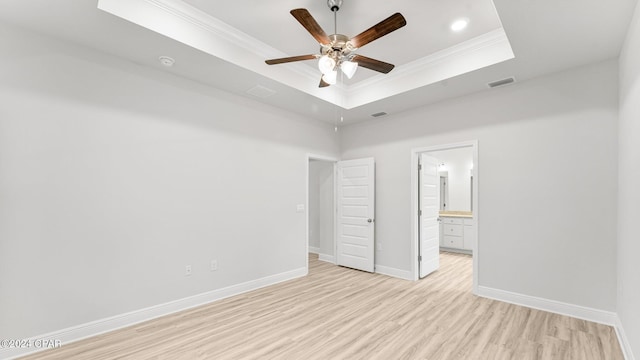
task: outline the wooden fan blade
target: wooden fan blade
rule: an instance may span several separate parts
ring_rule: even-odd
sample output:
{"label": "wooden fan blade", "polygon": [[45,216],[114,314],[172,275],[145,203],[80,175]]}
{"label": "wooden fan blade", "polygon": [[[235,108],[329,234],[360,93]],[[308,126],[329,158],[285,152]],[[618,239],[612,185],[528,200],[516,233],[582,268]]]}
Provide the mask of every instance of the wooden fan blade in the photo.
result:
{"label": "wooden fan blade", "polygon": [[371,42],[396,30],[406,25],[406,20],[400,13],[396,13],[358,35],[354,37],[349,41],[354,48],[359,48]]}
{"label": "wooden fan blade", "polygon": [[301,8],[292,10],[290,12],[300,23],[320,44],[325,45],[330,44],[331,41],[325,32],[316,21],[312,16],[306,9]]}
{"label": "wooden fan blade", "polygon": [[360,55],[355,55],[352,61],[358,63],[358,65],[372,70],[386,74],[390,72],[395,66],[392,64]]}
{"label": "wooden fan blade", "polygon": [[321,78],[319,85],[319,88],[322,88],[330,86],[330,84],[324,81],[322,77]]}
{"label": "wooden fan blade", "polygon": [[312,60],[317,58],[316,55],[300,55],[302,56],[297,56],[282,58],[266,60],[265,63],[269,65],[272,65],[286,63],[298,61],[308,60]]}

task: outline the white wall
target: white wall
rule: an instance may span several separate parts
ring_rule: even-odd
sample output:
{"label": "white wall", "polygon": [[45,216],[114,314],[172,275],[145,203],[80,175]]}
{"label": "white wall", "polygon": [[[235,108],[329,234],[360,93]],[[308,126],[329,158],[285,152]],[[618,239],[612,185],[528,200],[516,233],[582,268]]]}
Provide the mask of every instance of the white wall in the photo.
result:
{"label": "white wall", "polygon": [[479,285],[609,311],[615,310],[616,301],[616,198],[617,130],[618,86],[616,61],[612,60],[436,104],[344,128],[341,134],[342,159],[374,157],[376,162],[376,242],[382,242],[383,251],[376,251],[376,264],[410,271],[411,232],[410,149],[477,139],[479,143],[479,250]]}
{"label": "white wall", "polygon": [[428,153],[446,165],[442,169],[447,172],[447,184],[448,200],[446,210],[451,211],[471,211],[471,166],[473,162],[473,149],[470,147],[439,151]]}
{"label": "white wall", "polygon": [[[296,204],[305,204],[307,152],[336,157],[337,138],[331,126],[301,118],[297,115],[93,51],[41,37],[2,25],[0,68],[0,294],[0,338],[24,338],[139,309],[306,266],[305,215],[296,211]],[[208,269],[210,259],[218,259],[219,270],[213,273]],[[193,266],[193,276],[184,276],[186,264]]]}
{"label": "white wall", "polygon": [[618,160],[619,164],[618,181],[618,286],[617,311],[625,332],[633,353],[637,359],[640,354],[640,264],[638,258],[640,254],[640,237],[638,223],[640,216],[640,64],[640,6],[637,6],[635,12],[620,59],[620,108]]}

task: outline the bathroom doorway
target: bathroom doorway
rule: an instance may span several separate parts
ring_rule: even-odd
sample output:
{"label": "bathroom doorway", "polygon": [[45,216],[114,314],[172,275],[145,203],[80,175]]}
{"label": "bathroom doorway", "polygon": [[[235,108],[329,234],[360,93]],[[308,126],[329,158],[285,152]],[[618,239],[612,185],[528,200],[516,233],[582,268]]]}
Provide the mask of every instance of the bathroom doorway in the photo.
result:
{"label": "bathroom doorway", "polygon": [[477,293],[478,281],[478,221],[479,217],[478,204],[478,147],[477,140],[459,143],[412,149],[412,220],[412,252],[414,261],[412,261],[413,278],[417,280],[424,277],[440,268],[439,261],[441,254],[451,254],[457,256],[472,256],[472,292]]}

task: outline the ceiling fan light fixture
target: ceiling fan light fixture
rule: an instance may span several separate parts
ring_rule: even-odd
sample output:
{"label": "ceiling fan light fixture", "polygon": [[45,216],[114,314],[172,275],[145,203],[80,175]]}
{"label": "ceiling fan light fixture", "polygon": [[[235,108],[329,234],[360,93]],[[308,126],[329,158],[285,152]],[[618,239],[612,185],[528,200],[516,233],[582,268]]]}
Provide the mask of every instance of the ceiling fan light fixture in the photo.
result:
{"label": "ceiling fan light fixture", "polygon": [[351,79],[354,75],[355,74],[358,67],[358,63],[357,62],[349,61],[343,61],[341,65],[341,69],[344,74],[345,75],[346,75],[348,79]]}
{"label": "ceiling fan light fixture", "polygon": [[334,70],[323,75],[322,78],[325,82],[331,85],[335,85],[337,81],[337,72],[338,71]]}
{"label": "ceiling fan light fixture", "polygon": [[326,55],[324,55],[320,57],[318,64],[319,69],[321,73],[325,75],[333,71],[335,67],[336,63],[334,59]]}

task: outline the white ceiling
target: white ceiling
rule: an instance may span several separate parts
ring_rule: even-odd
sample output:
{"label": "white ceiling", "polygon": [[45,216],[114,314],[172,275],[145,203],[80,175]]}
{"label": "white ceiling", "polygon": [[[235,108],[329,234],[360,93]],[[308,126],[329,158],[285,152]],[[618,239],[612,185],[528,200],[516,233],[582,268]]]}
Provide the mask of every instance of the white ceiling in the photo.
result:
{"label": "white ceiling", "polygon": [[[442,79],[394,93],[385,94],[374,101],[353,102],[354,106],[341,110],[347,123],[371,119],[370,114],[382,111],[392,114],[408,109],[478,91],[487,91],[486,82],[514,76],[520,81],[573,67],[617,57],[621,48],[636,0],[494,0],[495,11],[488,0],[454,1],[450,0],[406,1],[346,0],[338,16],[338,32],[353,36],[398,10],[407,18],[407,26],[362,48],[358,53],[396,64],[393,73],[434,52],[445,51],[458,41],[467,41],[494,28],[500,21],[516,58],[451,77],[443,73]],[[55,0],[55,7],[50,0],[1,0],[0,21],[92,48],[106,53],[244,96],[252,97],[245,92],[256,85],[261,85],[276,91],[274,96],[257,100],[296,112],[311,118],[331,122],[335,121],[336,107],[329,95],[317,95],[317,80],[308,88],[300,90],[301,74],[314,73],[314,64],[295,64],[279,65],[277,70],[264,70],[253,63],[242,67],[242,53],[238,54],[238,62],[217,57],[97,9],[97,1]],[[218,19],[267,46],[259,50],[273,54],[296,55],[317,52],[315,42],[288,12],[297,7],[307,8],[328,33],[332,33],[332,16],[323,0],[286,0],[278,1],[250,0],[222,2],[187,0],[189,4]],[[354,82],[346,84],[341,90],[360,89],[353,96],[370,93],[377,75],[367,69],[360,69]],[[468,32],[461,34],[449,33],[447,26],[458,13],[471,20]],[[156,60],[161,54],[176,58],[176,66],[164,69]],[[161,0],[143,0],[155,4]],[[298,78],[293,79],[292,72],[297,72]],[[125,5],[134,0],[121,0]]]}

